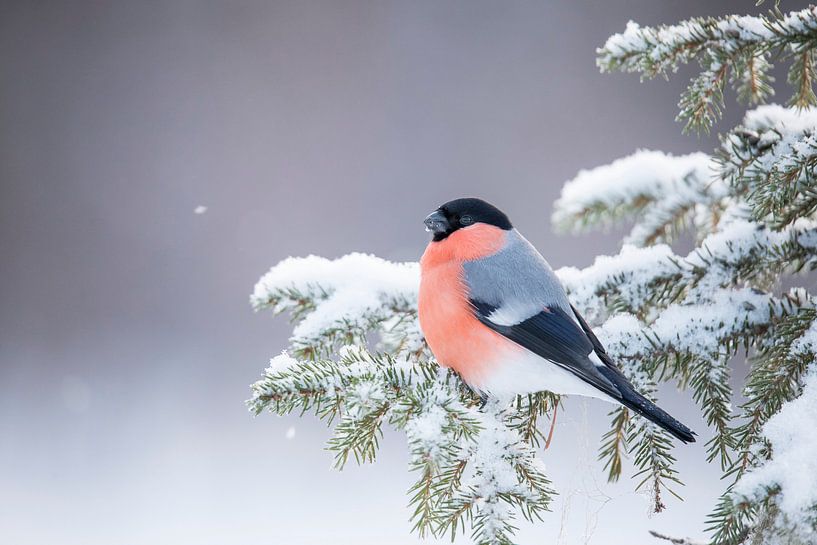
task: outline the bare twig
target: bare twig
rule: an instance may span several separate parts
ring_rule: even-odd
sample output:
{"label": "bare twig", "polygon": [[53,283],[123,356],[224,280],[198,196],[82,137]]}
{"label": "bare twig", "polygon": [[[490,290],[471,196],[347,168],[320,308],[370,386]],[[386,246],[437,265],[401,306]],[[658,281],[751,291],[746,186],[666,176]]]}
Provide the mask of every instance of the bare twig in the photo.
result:
{"label": "bare twig", "polygon": [[549,448],[554,432],[556,421],[558,407],[559,401],[554,404],[552,419],[550,429],[546,441],[544,449],[546,450]]}
{"label": "bare twig", "polygon": [[704,542],[693,540],[689,538],[677,538],[665,535],[655,531],[651,530],[648,532],[653,536],[659,539],[667,541],[675,545],[705,545]]}

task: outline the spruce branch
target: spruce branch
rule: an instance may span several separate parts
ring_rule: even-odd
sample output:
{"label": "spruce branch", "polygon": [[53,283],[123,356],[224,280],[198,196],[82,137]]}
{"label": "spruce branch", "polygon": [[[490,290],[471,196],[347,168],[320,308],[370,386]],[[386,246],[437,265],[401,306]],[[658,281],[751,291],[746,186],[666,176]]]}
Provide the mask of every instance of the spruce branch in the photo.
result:
{"label": "spruce branch", "polygon": [[729,381],[731,373],[725,359],[706,358],[697,362],[691,366],[689,387],[693,390],[693,398],[700,407],[708,425],[714,428],[715,434],[707,443],[708,461],[719,459],[722,471],[726,469],[731,462],[731,452],[735,446],[730,427],[732,416],[731,400],[732,396],[732,391]]}
{"label": "spruce branch", "polygon": [[598,457],[599,460],[604,462],[604,469],[608,471],[608,482],[614,482],[621,477],[623,461],[629,450],[629,446],[626,439],[633,434],[631,419],[629,411],[626,407],[620,406],[609,413],[612,418],[611,429],[604,434]]}
{"label": "spruce branch", "polygon": [[804,49],[793,54],[793,60],[787,78],[788,83],[794,88],[795,92],[788,104],[795,107],[802,109],[812,106],[817,105],[817,97],[814,92],[813,87],[816,75],[814,61],[814,50],[810,49]]}
{"label": "spruce branch", "polygon": [[748,113],[740,127],[722,139],[722,145],[715,158],[723,178],[733,186],[737,192],[745,195],[752,208],[752,216],[759,221],[769,221],[772,227],[779,229],[788,225],[799,219],[812,217],[817,207],[813,174],[817,160],[817,116],[812,109],[800,111],[774,106],[764,106]]}
{"label": "spruce branch", "polygon": [[772,67],[768,52],[758,51],[736,58],[736,67],[732,75],[732,85],[736,90],[739,101],[749,104],[761,104],[775,94],[772,86],[774,79],[769,73]]}
{"label": "spruce branch", "polygon": [[723,106],[723,87],[730,80],[742,101],[760,103],[772,94],[771,56],[792,62],[787,81],[796,89],[791,103],[802,108],[815,103],[815,96],[813,91],[814,75],[813,49],[817,43],[817,8],[810,7],[785,15],[774,12],[767,16],[730,16],[719,18],[695,18],[676,24],[644,28],[630,21],[624,33],[612,35],[598,51],[597,64],[602,71],[640,72],[643,78],[666,77],[680,66],[697,59],[702,71],[695,76],[680,100],[678,120],[685,122],[685,130],[708,131],[716,120],[720,119]]}

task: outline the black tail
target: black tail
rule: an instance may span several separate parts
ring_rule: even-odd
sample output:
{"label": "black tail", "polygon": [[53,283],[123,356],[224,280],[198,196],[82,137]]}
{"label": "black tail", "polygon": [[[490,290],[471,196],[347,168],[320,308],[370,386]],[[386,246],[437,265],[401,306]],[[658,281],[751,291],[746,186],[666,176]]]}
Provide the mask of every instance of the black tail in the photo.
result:
{"label": "black tail", "polygon": [[695,433],[686,426],[667,413],[635,390],[629,382],[621,375],[610,373],[607,378],[612,379],[623,396],[618,401],[623,405],[659,426],[680,440],[686,443],[695,442]]}
{"label": "black tail", "polygon": [[636,391],[609,356],[587,323],[575,308],[571,306],[576,318],[592,344],[596,354],[604,364],[596,369],[615,385],[616,389],[620,392],[620,396],[613,395],[621,404],[659,426],[683,442],[688,443],[695,442],[695,433],[686,426],[677,420]]}

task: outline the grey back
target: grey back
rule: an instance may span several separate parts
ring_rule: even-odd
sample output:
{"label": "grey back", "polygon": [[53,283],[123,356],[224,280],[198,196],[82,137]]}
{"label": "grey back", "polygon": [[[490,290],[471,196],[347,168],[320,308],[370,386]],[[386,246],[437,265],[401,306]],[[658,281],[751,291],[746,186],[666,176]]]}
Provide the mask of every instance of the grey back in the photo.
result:
{"label": "grey back", "polygon": [[569,316],[573,315],[570,305],[563,287],[545,259],[515,228],[507,232],[505,248],[490,257],[464,262],[465,279],[470,298],[492,306],[509,310],[520,320],[541,312],[544,307],[558,307],[565,311]]}

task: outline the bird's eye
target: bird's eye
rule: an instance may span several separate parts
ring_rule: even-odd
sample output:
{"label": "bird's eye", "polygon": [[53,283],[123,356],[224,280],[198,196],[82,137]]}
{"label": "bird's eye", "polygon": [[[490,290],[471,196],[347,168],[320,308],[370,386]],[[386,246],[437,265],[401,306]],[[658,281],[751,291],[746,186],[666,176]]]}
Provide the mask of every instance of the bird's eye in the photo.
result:
{"label": "bird's eye", "polygon": [[473,219],[470,215],[463,215],[460,219],[459,221],[461,225],[466,226],[472,224],[474,220]]}

